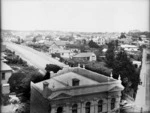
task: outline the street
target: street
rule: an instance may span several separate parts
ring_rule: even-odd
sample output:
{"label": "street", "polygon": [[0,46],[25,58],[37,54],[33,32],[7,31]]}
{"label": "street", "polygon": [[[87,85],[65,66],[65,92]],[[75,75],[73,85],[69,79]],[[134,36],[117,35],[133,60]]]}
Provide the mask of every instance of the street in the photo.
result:
{"label": "street", "polygon": [[32,48],[22,45],[20,45],[12,43],[5,42],[4,44],[5,44],[7,48],[13,51],[15,51],[15,54],[19,55],[21,58],[28,62],[28,64],[32,65],[37,68],[44,74],[46,72],[45,70],[46,64],[55,64],[61,67],[67,66],[66,65],[53,58],[52,58],[48,55],[41,52],[37,51]]}

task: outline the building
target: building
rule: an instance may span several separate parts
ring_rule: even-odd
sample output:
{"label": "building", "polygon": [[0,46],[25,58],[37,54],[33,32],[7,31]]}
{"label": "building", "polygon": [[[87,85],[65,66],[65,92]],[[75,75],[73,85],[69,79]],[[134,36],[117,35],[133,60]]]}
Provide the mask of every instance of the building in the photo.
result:
{"label": "building", "polygon": [[12,70],[10,66],[9,66],[5,63],[1,61],[0,75],[1,79],[0,77],[1,81],[2,87],[2,93],[7,94],[5,93],[9,93],[9,87],[8,80],[12,74]]}
{"label": "building", "polygon": [[139,108],[141,112],[145,113],[149,113],[150,111],[150,49],[144,49],[143,51],[142,62],[141,71],[140,73],[141,85],[138,86],[138,89],[135,101],[135,104],[138,108],[136,110]]}
{"label": "building", "polygon": [[67,43],[67,41],[46,41],[45,44],[49,46],[50,49],[57,48],[65,48],[65,47]]}
{"label": "building", "polygon": [[73,56],[72,58],[75,60],[89,61],[96,61],[97,59],[96,55],[94,53],[90,52],[83,52],[85,53],[80,53]]}
{"label": "building", "polygon": [[120,104],[121,92],[124,88],[121,84],[121,81],[119,76],[119,80],[114,79],[111,77],[107,77],[103,75],[87,70],[83,68],[77,67],[72,68],[68,67],[69,68],[65,68],[52,76],[52,78],[35,84],[31,82],[31,89],[30,112],[33,113],[109,113],[119,113]]}
{"label": "building", "polygon": [[100,45],[105,45],[106,43],[106,39],[104,37],[100,37],[98,40],[97,44]]}
{"label": "building", "polygon": [[99,45],[105,45],[106,44],[106,40],[104,36],[95,36],[91,39]]}
{"label": "building", "polygon": [[65,58],[70,58],[74,55],[76,54],[71,50],[69,50],[56,48],[51,50],[50,48],[49,53],[52,54],[60,54],[60,57]]}
{"label": "building", "polygon": [[134,51],[138,51],[139,50],[138,46],[125,44],[124,45],[120,45],[120,47],[124,49],[125,51],[129,52]]}

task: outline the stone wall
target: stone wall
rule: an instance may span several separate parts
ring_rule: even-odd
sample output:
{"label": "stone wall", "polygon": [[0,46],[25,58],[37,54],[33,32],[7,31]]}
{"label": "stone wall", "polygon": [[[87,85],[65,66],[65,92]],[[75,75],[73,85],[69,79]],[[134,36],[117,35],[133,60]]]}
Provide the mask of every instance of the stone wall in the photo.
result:
{"label": "stone wall", "polygon": [[[63,107],[63,113],[72,113],[72,106],[75,104],[79,105],[78,106],[78,113],[85,113],[85,106],[87,102],[91,102],[90,113],[98,113],[98,102],[99,100],[103,100],[103,111],[101,112],[106,113],[104,112],[116,113],[116,111],[118,112],[119,107],[120,109],[120,102],[121,92],[119,91],[120,92],[116,92],[106,93],[108,92],[95,94],[87,95],[82,95],[77,97],[73,97],[66,99],[56,100],[52,100],[51,107],[52,105],[52,108],[51,113],[57,113],[57,108],[59,107]],[[116,109],[111,110],[111,99],[114,98],[116,99],[115,108]]]}
{"label": "stone wall", "polygon": [[49,101],[43,97],[41,93],[39,93],[39,92],[35,85],[33,85],[35,84],[31,82],[31,92],[30,107],[30,113],[50,113],[50,110]]}

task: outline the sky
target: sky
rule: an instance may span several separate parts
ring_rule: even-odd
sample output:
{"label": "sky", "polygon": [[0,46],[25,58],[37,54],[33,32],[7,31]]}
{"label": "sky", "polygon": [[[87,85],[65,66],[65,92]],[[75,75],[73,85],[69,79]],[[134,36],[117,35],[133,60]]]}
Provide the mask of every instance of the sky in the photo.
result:
{"label": "sky", "polygon": [[149,31],[149,0],[2,0],[1,5],[2,3],[2,12],[1,10],[2,18],[2,29],[17,30],[54,30],[67,31],[88,32],[126,32],[130,30],[134,30],[137,29],[143,31]]}

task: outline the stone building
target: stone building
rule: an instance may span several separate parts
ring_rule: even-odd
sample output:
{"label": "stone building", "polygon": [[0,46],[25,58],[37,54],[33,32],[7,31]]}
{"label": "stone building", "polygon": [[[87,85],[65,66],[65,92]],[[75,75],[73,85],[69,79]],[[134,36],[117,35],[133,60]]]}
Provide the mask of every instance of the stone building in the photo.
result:
{"label": "stone building", "polygon": [[33,113],[119,113],[120,104],[121,92],[124,88],[121,84],[120,76],[118,80],[114,79],[111,77],[107,77],[103,75],[87,70],[83,68],[77,67],[73,67],[75,68],[67,67],[69,68],[65,68],[57,73],[52,75],[52,78],[35,84],[31,82],[31,89],[30,112]]}

